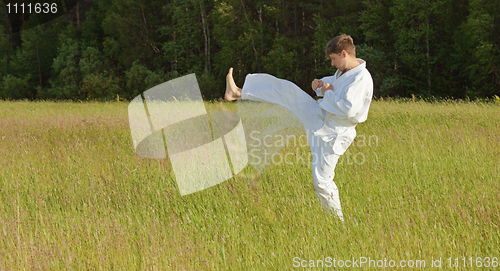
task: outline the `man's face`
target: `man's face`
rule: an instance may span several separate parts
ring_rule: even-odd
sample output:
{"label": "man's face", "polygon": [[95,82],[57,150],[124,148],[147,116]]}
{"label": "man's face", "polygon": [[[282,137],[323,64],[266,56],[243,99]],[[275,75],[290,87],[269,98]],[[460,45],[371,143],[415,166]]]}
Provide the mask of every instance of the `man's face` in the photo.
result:
{"label": "man's face", "polygon": [[346,61],[347,63],[346,53],[345,55],[343,50],[340,54],[331,53],[329,56],[331,60],[331,65],[334,66],[342,71],[346,68]]}

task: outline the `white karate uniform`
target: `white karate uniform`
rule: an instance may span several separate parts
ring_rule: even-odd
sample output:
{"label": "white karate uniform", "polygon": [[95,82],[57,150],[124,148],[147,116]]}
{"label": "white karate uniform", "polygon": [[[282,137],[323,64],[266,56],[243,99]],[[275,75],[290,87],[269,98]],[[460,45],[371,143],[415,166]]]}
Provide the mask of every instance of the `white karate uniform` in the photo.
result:
{"label": "white karate uniform", "polygon": [[295,114],[303,124],[309,143],[312,155],[313,182],[317,196],[323,206],[328,210],[333,211],[343,220],[338,189],[333,181],[334,175],[334,170],[339,158],[348,148],[356,136],[355,125],[366,120],[373,93],[373,82],[370,74],[366,68],[366,62],[358,57],[359,65],[343,74],[339,70],[332,76],[322,78],[322,82],[331,84],[335,90],[326,90],[323,99],[315,100],[293,83],[267,74],[248,74],[242,89],[241,99],[265,102],[281,105]]}

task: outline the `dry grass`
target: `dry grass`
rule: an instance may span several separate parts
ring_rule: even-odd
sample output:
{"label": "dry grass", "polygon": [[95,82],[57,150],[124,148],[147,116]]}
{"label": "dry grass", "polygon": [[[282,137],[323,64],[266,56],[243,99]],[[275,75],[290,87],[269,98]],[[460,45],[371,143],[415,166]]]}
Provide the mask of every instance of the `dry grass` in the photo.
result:
{"label": "dry grass", "polygon": [[[452,102],[433,103],[398,101],[374,101],[368,122],[358,126],[358,139],[341,159],[336,171],[335,180],[339,187],[346,220],[343,225],[322,211],[313,190],[309,164],[299,161],[294,165],[272,165],[263,175],[248,167],[234,178],[212,188],[183,197],[179,195],[171,167],[167,161],[135,156],[130,136],[126,103],[58,103],[0,102],[0,270],[23,269],[90,269],[105,270],[156,269],[193,270],[220,269],[243,270],[294,269],[294,256],[306,261],[330,257],[344,260],[362,257],[375,259],[410,260],[425,259],[428,267],[432,258],[443,257],[443,267],[447,266],[449,257],[500,257],[499,201],[500,151],[500,106],[493,103]],[[209,110],[236,110],[235,103],[205,103]],[[307,148],[289,145],[285,151],[308,153]],[[364,157],[363,164],[347,160],[356,155]],[[369,136],[376,136],[377,141],[368,142]],[[361,145],[362,134],[368,141]]]}

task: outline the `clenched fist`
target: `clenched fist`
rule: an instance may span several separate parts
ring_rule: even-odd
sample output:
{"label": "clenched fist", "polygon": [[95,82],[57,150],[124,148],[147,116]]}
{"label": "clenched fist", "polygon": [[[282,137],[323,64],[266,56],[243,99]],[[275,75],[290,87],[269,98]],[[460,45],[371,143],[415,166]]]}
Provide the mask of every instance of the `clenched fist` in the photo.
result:
{"label": "clenched fist", "polygon": [[323,86],[323,81],[322,81],[318,79],[314,79],[312,82],[312,86],[311,84],[313,90],[317,90],[316,89]]}
{"label": "clenched fist", "polygon": [[323,85],[322,86],[321,91],[323,95],[324,95],[327,90],[332,90],[332,91],[334,90],[332,85],[331,85],[327,83]]}

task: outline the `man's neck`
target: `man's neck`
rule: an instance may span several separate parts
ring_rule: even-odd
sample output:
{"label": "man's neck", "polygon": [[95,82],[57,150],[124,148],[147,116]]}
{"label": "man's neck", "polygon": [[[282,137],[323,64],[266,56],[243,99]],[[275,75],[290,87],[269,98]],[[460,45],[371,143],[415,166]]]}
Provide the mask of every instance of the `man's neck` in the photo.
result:
{"label": "man's neck", "polygon": [[343,71],[342,69],[342,74],[343,74],[348,71],[354,68],[359,65],[360,65],[359,61],[354,57],[353,58],[349,58],[348,62],[347,63],[346,67]]}

